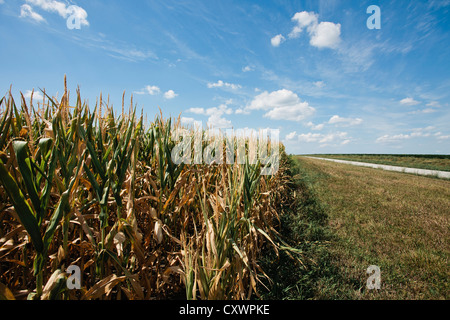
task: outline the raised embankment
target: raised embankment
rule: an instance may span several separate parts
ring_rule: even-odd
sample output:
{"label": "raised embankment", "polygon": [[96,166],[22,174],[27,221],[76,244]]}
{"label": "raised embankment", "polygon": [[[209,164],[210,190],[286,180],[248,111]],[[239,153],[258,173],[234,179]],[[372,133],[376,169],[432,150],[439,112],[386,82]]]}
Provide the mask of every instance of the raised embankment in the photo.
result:
{"label": "raised embankment", "polygon": [[434,176],[439,178],[450,179],[450,172],[442,171],[413,168],[394,166],[378,164],[360,162],[344,160],[332,159],[323,158],[319,157],[307,157],[310,158],[317,159],[341,163],[367,167],[392,171],[408,173],[427,176]]}

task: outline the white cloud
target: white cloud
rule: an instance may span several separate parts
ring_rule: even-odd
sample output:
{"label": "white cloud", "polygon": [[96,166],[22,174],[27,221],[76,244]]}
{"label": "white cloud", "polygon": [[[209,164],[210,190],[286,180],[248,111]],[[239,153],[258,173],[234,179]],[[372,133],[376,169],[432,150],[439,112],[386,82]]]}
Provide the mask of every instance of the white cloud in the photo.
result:
{"label": "white cloud", "polygon": [[[228,104],[222,104],[217,107],[207,108],[209,109],[199,108],[191,108],[187,110],[187,112],[204,115],[209,116],[207,123],[208,127],[211,127],[217,129],[231,128],[233,123],[222,116],[225,115],[229,115],[233,113],[233,110],[226,105]],[[229,99],[228,103],[232,103]]]}
{"label": "white cloud", "polygon": [[188,112],[198,114],[205,114],[205,109],[203,108],[191,108],[186,111]]}
{"label": "white cloud", "polygon": [[46,20],[39,14],[33,11],[32,7],[31,6],[27,4],[23,4],[20,8],[21,9],[19,18],[26,18],[28,17],[37,22],[46,22]]}
{"label": "white cloud", "polygon": [[233,90],[241,88],[241,86],[237,84],[233,84],[225,82],[224,82],[221,80],[217,81],[219,82],[213,83],[209,83],[208,82],[207,87],[210,88],[227,87],[233,89]]}
{"label": "white cloud", "polygon": [[286,135],[286,140],[294,140],[297,134],[295,130],[294,132],[292,132]]}
{"label": "white cloud", "polygon": [[254,98],[250,105],[246,107],[246,110],[270,110],[263,116],[276,120],[281,120],[300,121],[315,113],[315,109],[308,104],[308,102],[302,102],[295,92],[285,89],[280,90],[269,93],[265,91]]}
{"label": "white cloud", "polygon": [[443,135],[442,132],[437,132],[432,135],[434,136],[439,140],[443,140],[450,139],[450,135]]}
{"label": "white cloud", "polygon": [[[43,100],[43,96],[41,92],[37,91],[34,91],[33,96],[33,101],[37,101],[38,100],[42,101]],[[23,95],[25,99],[31,99],[32,91],[33,90],[27,90]]]}
{"label": "white cloud", "polygon": [[338,116],[339,115],[335,115],[331,117],[328,123],[331,124],[333,124],[337,126],[352,126],[361,124],[363,121],[362,119],[358,118],[346,118]]}
{"label": "white cloud", "polygon": [[324,136],[324,135],[317,133],[306,133],[308,134],[303,134],[297,135],[297,140],[300,142],[305,142],[309,143],[313,142],[317,142],[325,137]]}
{"label": "white cloud", "polygon": [[248,72],[253,71],[253,68],[252,67],[247,65],[248,66],[243,67],[242,70],[244,72]]}
{"label": "white cloud", "polygon": [[42,9],[48,12],[53,12],[59,14],[62,18],[66,19],[70,17],[73,17],[79,21],[80,25],[89,26],[89,23],[87,19],[87,12],[82,8],[78,6],[74,5],[70,5],[68,6],[64,3],[60,1],[52,0],[26,0],[26,2],[34,6],[40,7]]}
{"label": "white cloud", "polygon": [[413,106],[419,104],[420,102],[413,99],[414,98],[408,97],[403,99],[400,102],[400,104],[409,106]]}
{"label": "white cloud", "polygon": [[187,112],[204,115],[208,115],[210,116],[214,114],[219,114],[221,115],[226,114],[228,115],[233,113],[233,110],[226,105],[228,104],[222,104],[217,107],[207,108],[209,109],[199,108],[191,108],[187,110]]}
{"label": "white cloud", "polygon": [[311,35],[310,44],[318,48],[328,48],[335,49],[339,44],[341,40],[340,38],[341,30],[341,24],[335,24],[331,22],[321,22],[318,26],[314,28],[310,34]]}
{"label": "white cloud", "polygon": [[410,135],[400,134],[396,135],[385,135],[376,139],[376,143],[384,143],[397,142],[401,140],[410,139],[411,137]]}
{"label": "white cloud", "polygon": [[427,114],[436,112],[438,110],[431,108],[426,108],[425,109],[421,109],[414,111],[408,113],[410,114]]}
{"label": "white cloud", "polygon": [[309,122],[305,125],[311,128],[313,130],[322,130],[324,128],[324,124],[321,124],[315,125],[311,122]]}
{"label": "white cloud", "polygon": [[181,119],[180,120],[183,125],[188,125],[186,126],[192,125],[196,128],[201,128],[202,126],[202,122],[200,121],[195,120],[194,118],[188,117],[181,117]]}
{"label": "white cloud", "polygon": [[243,108],[238,108],[240,109],[236,109],[235,112],[237,114],[243,114],[247,115],[251,113],[247,110]]}
{"label": "white cloud", "polygon": [[[142,94],[157,95],[161,93],[161,89],[157,86],[153,85],[148,85],[139,91],[134,91],[135,94],[144,95]],[[168,90],[163,95],[165,99],[172,99],[179,95],[172,90]]]}
{"label": "white cloud", "polygon": [[229,115],[233,113],[233,110],[230,108],[225,104],[222,104],[218,107],[214,107],[206,109],[206,115],[211,115],[209,116],[216,114],[222,115],[225,114]]}
{"label": "white cloud", "polygon": [[283,35],[279,34],[277,35],[272,38],[271,39],[271,45],[275,47],[278,47],[281,43],[285,41],[285,39]]}
{"label": "white cloud", "polygon": [[431,101],[430,103],[426,104],[426,106],[431,107],[440,108],[441,106],[439,102],[437,101]]}
{"label": "white cloud", "polygon": [[164,93],[164,98],[167,99],[172,99],[178,96],[178,94],[177,94],[172,90],[168,90],[168,91]]}
{"label": "white cloud", "polygon": [[326,84],[322,81],[317,81],[313,83],[315,87],[316,86],[318,88],[322,88],[326,86]]}
{"label": "white cloud", "polygon": [[145,88],[140,91],[139,91],[133,93],[140,94],[144,94],[155,95],[160,93],[160,88],[156,86],[147,85]]}
{"label": "white cloud", "polygon": [[233,113],[233,111],[230,107],[229,109],[225,103],[217,107],[209,108],[206,111],[206,115],[209,115],[208,122],[207,120],[208,127],[211,127],[219,129],[231,128],[232,126],[232,122],[222,117],[225,114],[229,115]]}
{"label": "white cloud", "polygon": [[293,141],[297,140],[298,142],[313,143],[319,143],[323,144],[327,143],[337,143],[343,145],[350,143],[352,138],[349,137],[347,132],[337,132],[325,134],[316,133],[296,134],[296,132],[292,132],[286,136],[286,140]]}
{"label": "white cloud", "polygon": [[289,35],[289,38],[297,38],[306,26],[307,28],[308,26],[309,31],[316,26],[317,26],[318,22],[318,15],[313,12],[308,12],[304,11],[302,12],[298,12],[293,16],[292,21],[293,21],[297,22],[297,26],[295,26]]}
{"label": "white cloud", "polygon": [[429,126],[425,128],[420,128],[412,129],[412,132],[408,134],[385,135],[382,136],[377,139],[376,140],[377,143],[391,143],[398,142],[402,140],[407,140],[412,138],[429,137],[433,136],[438,138],[438,140],[441,135],[442,137],[441,132],[438,132],[433,134],[429,131],[435,130],[435,126]]}
{"label": "white cloud", "polygon": [[298,38],[302,31],[306,28],[310,37],[310,45],[319,48],[327,48],[336,49],[341,41],[340,34],[341,36],[341,25],[330,22],[318,22],[318,14],[311,12],[301,11],[303,12],[298,12],[293,16],[292,21],[296,22],[296,24],[288,36],[291,39]]}
{"label": "white cloud", "polygon": [[217,114],[212,114],[208,119],[207,123],[208,127],[211,127],[215,129],[223,129],[230,128],[232,127],[232,123],[231,121],[224,118],[221,115]]}

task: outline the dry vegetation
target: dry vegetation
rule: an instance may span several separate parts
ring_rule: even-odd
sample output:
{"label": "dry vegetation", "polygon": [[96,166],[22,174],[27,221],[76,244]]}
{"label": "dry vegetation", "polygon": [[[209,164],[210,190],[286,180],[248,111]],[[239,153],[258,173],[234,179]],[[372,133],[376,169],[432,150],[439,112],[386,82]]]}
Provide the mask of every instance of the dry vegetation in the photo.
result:
{"label": "dry vegetation", "polygon": [[[11,94],[0,100],[0,294],[1,298],[32,299],[155,299],[179,297],[190,299],[247,299],[256,294],[257,285],[265,274],[257,262],[263,250],[290,250],[281,241],[276,229],[279,225],[279,207],[286,201],[287,181],[284,164],[280,162],[280,170],[273,176],[260,176],[261,164],[177,165],[172,162],[170,152],[176,142],[170,133],[181,125],[159,116],[146,128],[131,106],[129,111],[116,116],[112,108],[100,98],[93,111],[83,102],[78,90],[75,105],[70,105],[67,89],[59,102],[45,94],[44,104],[36,108],[21,96],[21,106],[17,107]],[[81,290],[68,290],[66,286],[68,265],[78,265],[81,269]]]}

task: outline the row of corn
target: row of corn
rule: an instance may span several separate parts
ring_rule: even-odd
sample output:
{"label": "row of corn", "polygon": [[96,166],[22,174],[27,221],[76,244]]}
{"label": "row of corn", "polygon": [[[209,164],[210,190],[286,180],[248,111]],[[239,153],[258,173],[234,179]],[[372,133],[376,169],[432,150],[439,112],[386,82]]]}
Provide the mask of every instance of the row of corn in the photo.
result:
{"label": "row of corn", "polygon": [[[181,127],[179,120],[165,119],[160,115],[149,125],[143,123],[143,115],[137,115],[131,101],[130,112],[125,112],[122,100],[122,114],[116,115],[113,108],[99,98],[93,111],[82,101],[78,89],[74,105],[69,103],[69,93],[66,88],[60,100],[45,94],[38,106],[22,97],[19,108],[10,92],[0,102],[0,298],[15,299],[153,299],[176,298],[199,299],[249,299],[259,291],[266,273],[257,264],[264,250],[286,249],[276,229],[279,222],[278,209],[285,196],[287,176],[282,163],[277,173],[270,176],[261,175],[261,163],[208,164],[175,164],[171,158],[171,151],[177,142],[172,133]],[[79,289],[71,289],[67,284],[71,276],[68,271],[72,265],[80,269]]]}

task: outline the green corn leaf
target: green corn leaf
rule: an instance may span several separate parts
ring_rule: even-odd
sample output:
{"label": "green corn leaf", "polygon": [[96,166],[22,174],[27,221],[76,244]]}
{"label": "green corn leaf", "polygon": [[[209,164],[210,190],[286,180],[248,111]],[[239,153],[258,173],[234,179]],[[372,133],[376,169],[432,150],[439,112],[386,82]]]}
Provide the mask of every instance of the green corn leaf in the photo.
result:
{"label": "green corn leaf", "polygon": [[97,153],[91,143],[87,140],[85,140],[87,148],[88,148],[89,152],[91,155],[92,163],[93,163],[96,170],[99,173],[102,180],[105,180],[106,176],[103,167],[99,161]]}
{"label": "green corn leaf", "polygon": [[52,216],[49,224],[46,229],[43,242],[45,250],[47,251],[49,247],[57,226],[62,218],[66,212],[70,211],[69,200],[69,190],[66,190],[61,196],[60,200],[56,209]]}
{"label": "green corn leaf", "polygon": [[38,224],[32,210],[30,206],[25,199],[24,196],[13,178],[6,169],[2,161],[0,159],[0,179],[11,200],[13,204],[20,221],[30,236],[32,242],[37,252],[43,252],[43,244]]}
{"label": "green corn leaf", "polygon": [[87,175],[88,178],[95,193],[97,197],[98,201],[100,201],[101,197],[100,198],[101,190],[101,189],[98,183],[90,169],[88,168],[86,164],[83,164],[84,171]]}
{"label": "green corn leaf", "polygon": [[33,268],[34,276],[38,275],[42,270],[44,266],[45,262],[46,258],[45,260],[44,253],[42,252],[38,252],[33,262]]}
{"label": "green corn leaf", "polygon": [[77,170],[74,177],[71,180],[67,190],[63,192],[60,198],[57,208],[51,217],[50,222],[45,232],[43,242],[45,251],[47,251],[51,242],[57,226],[63,217],[66,213],[70,212],[69,197],[71,191],[77,179],[78,173],[81,167],[81,158],[78,163]]}
{"label": "green corn leaf", "polygon": [[27,142],[23,141],[14,141],[13,146],[18,164],[20,172],[24,181],[25,186],[34,208],[38,216],[41,214],[41,205],[35,182],[31,164],[33,160],[29,157],[28,152],[28,146]]}
{"label": "green corn leaf", "polygon": [[[0,142],[0,151],[3,150],[4,145],[8,138],[9,134],[9,129],[11,124],[12,114],[12,110],[8,105],[7,108],[1,122],[0,129],[0,135],[1,133]],[[7,114],[10,113],[9,115]]]}
{"label": "green corn leaf", "polygon": [[[58,148],[54,147],[51,152],[49,165],[48,166],[48,176],[41,194],[41,204],[42,212],[44,215],[47,209],[51,191],[54,174],[56,171],[57,159],[56,152],[57,154],[57,149]],[[38,218],[41,220],[43,218],[42,216]]]}

